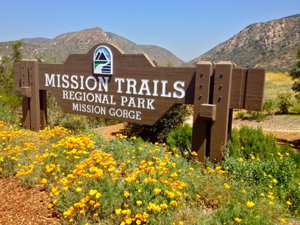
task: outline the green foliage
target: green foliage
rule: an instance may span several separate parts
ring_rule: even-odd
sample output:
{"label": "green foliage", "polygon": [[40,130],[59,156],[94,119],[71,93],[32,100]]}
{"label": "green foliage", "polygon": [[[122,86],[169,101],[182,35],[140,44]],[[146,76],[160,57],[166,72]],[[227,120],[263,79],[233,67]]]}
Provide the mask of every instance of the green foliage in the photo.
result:
{"label": "green foliage", "polygon": [[300,113],[300,101],[298,102],[294,102],[293,105],[290,110],[297,113]]}
{"label": "green foliage", "polygon": [[294,68],[290,71],[290,75],[292,79],[293,81],[294,79],[294,82],[292,86],[292,90],[296,93],[296,96],[299,100],[300,98],[300,49],[298,49],[297,52],[297,57],[298,61],[295,68]]}
{"label": "green foliage", "polygon": [[285,114],[287,114],[289,111],[289,107],[293,106],[292,105],[291,100],[291,94],[289,93],[282,93],[277,96],[277,101],[278,107],[280,111],[280,113]]}
{"label": "green foliage", "polygon": [[263,120],[267,115],[266,113],[258,111],[252,111],[250,112],[252,119],[253,119],[259,122]]}
{"label": "green foliage", "polygon": [[280,224],[284,221],[291,222],[290,217],[296,217],[299,209],[299,169],[287,147],[273,154],[269,154],[264,159],[249,155],[249,160],[239,155],[231,156],[222,163],[216,165],[208,163],[205,167],[194,160],[187,161],[175,150],[171,152],[164,144],[153,144],[144,142],[134,137],[128,138],[121,134],[107,143],[96,133],[75,134],[61,127],[34,132],[20,129],[0,121],[0,169],[0,176],[16,175],[24,183],[31,186],[38,185],[45,188],[53,200],[49,206],[61,215],[62,223],[67,224],[161,224],[165,225],[174,224],[196,224],[200,225],[229,224]]}
{"label": "green foliage", "polygon": [[236,115],[236,118],[239,119],[244,119],[246,115],[246,112],[242,110],[240,111],[238,111]]}
{"label": "green foliage", "polygon": [[299,166],[300,154],[286,145],[279,147],[276,144],[275,138],[270,135],[264,135],[261,129],[242,127],[240,130],[234,129],[232,133],[232,137],[229,146],[229,153],[222,164],[231,175],[234,180],[241,181],[241,187],[246,186],[251,186],[251,191],[254,196],[266,196],[271,200],[275,200],[274,195],[281,197],[277,199],[283,204],[287,202],[293,202],[293,204],[289,206],[289,210],[296,215],[300,209],[300,203],[299,191],[300,187],[298,183],[300,171]]}
{"label": "green foliage", "polygon": [[14,62],[18,62],[20,61],[22,57],[21,52],[22,42],[20,41],[15,41],[15,43],[14,41],[12,45],[13,53],[13,60]]}
{"label": "green foliage", "polygon": [[0,87],[4,89],[9,92],[13,90],[13,83],[14,85],[13,76],[12,70],[13,68],[13,63],[15,62],[19,62],[21,59],[21,50],[22,42],[18,41],[17,41],[12,44],[13,54],[12,56],[3,56],[2,60],[0,62]]}
{"label": "green foliage", "polygon": [[171,147],[175,147],[179,148],[182,153],[183,156],[185,156],[184,152],[186,151],[190,152],[191,150],[192,131],[192,127],[190,125],[186,124],[184,124],[184,125],[171,131],[168,136],[167,138],[167,142]]}
{"label": "green foliage", "polygon": [[21,115],[20,116],[21,97],[15,94],[12,94],[7,92],[3,89],[1,90],[0,91],[0,120],[2,120],[8,122],[14,123],[18,121],[20,121]]}
{"label": "green foliage", "polygon": [[276,107],[276,103],[275,101],[271,99],[268,99],[264,101],[263,107],[263,111],[264,111],[268,114],[266,115],[271,115],[275,113]]}
{"label": "green foliage", "polygon": [[271,154],[275,154],[277,151],[276,139],[271,135],[264,135],[261,128],[251,128],[246,126],[242,126],[239,131],[238,129],[232,129],[231,140],[229,146],[231,156],[239,156],[243,157],[247,159],[251,157],[251,155],[262,158],[266,158]]}
{"label": "green foliage", "polygon": [[119,121],[106,119],[101,119],[94,117],[90,117],[82,115],[74,114],[72,114],[64,112],[55,99],[53,95],[49,92],[47,92],[47,96],[48,112],[47,110],[48,124],[51,128],[52,127],[59,125],[60,125],[66,128],[76,131],[83,131],[89,129],[107,125],[111,125],[119,123]]}
{"label": "green foliage", "polygon": [[174,129],[181,126],[189,114],[187,106],[183,105],[175,105],[155,124],[153,126],[143,125],[132,124],[128,124],[125,129],[125,133],[130,136],[137,136],[147,141],[156,142],[165,142],[169,133]]}

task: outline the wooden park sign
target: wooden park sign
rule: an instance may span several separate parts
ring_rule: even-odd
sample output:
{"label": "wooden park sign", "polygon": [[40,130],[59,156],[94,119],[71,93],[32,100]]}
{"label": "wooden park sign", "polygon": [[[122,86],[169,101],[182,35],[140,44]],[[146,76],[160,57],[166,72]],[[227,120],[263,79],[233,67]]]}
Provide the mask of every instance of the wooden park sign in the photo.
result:
{"label": "wooden park sign", "polygon": [[221,148],[227,141],[231,128],[232,109],[262,110],[265,73],[263,69],[252,69],[237,68],[230,62],[220,62],[216,64],[209,62],[198,62],[196,67],[155,67],[145,54],[124,54],[117,48],[111,44],[103,43],[94,47],[86,54],[70,54],[64,64],[48,64],[36,61],[22,61],[14,65],[14,72],[15,88],[20,91],[23,98],[23,124],[24,128],[37,131],[44,128],[47,124],[47,110],[46,91],[51,91],[60,105],[66,112],[119,120],[139,124],[152,125],[156,122],[175,104],[194,104],[193,134],[192,147],[198,154],[200,160],[204,161],[205,157],[209,156],[211,160],[222,160]]}

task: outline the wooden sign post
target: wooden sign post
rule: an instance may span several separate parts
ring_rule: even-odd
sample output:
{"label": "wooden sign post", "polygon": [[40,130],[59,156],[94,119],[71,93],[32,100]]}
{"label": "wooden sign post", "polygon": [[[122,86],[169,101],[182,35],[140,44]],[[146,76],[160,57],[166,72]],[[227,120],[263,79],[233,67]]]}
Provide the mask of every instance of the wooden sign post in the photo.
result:
{"label": "wooden sign post", "polygon": [[216,64],[209,62],[198,62],[196,67],[155,67],[145,54],[124,54],[117,48],[111,44],[103,43],[94,47],[86,54],[74,54],[69,56],[64,64],[47,64],[35,61],[22,61],[14,65],[14,72],[15,88],[20,91],[23,98],[23,127],[36,131],[45,127],[47,123],[47,112],[46,91],[50,91],[54,96],[60,105],[66,112],[119,120],[140,124],[153,125],[175,104],[194,104],[193,136],[192,145],[193,150],[198,152],[199,161],[204,161],[206,156],[213,160],[222,160],[221,148],[226,143],[231,129],[232,109],[262,110],[265,73],[263,69],[253,69],[235,68],[231,62],[220,62]]}

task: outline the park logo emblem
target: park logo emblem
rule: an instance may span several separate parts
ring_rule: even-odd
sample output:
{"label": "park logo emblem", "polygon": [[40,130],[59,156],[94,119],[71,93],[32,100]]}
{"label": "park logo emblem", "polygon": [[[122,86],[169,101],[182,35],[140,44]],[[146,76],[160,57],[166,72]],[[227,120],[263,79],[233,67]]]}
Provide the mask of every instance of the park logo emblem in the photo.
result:
{"label": "park logo emblem", "polygon": [[99,46],[95,49],[93,57],[93,64],[94,74],[104,74],[109,75],[113,74],[113,57],[112,53],[108,47],[102,45],[100,46]]}

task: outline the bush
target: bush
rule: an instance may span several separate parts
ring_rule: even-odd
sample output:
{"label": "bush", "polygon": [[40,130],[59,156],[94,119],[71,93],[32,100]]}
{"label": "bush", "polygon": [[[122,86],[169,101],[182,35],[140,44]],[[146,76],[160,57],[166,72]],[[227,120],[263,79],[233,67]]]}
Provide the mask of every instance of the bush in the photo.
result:
{"label": "bush", "polygon": [[291,101],[291,94],[289,93],[282,93],[277,96],[278,102],[278,104],[277,102],[280,112],[280,113],[285,114],[287,114],[289,111],[289,107],[292,106]]}
{"label": "bush", "polygon": [[292,89],[296,94],[296,98],[300,99],[300,49],[298,49],[297,52],[297,58],[298,60],[295,68],[294,68],[290,71],[290,75],[292,79],[293,81],[294,79],[293,87],[292,85]]}
{"label": "bush", "polygon": [[191,150],[192,131],[192,127],[187,124],[184,124],[184,125],[171,131],[168,136],[167,141],[167,142],[170,146],[179,148],[183,155],[185,156],[184,152],[188,151],[189,153]]}
{"label": "bush", "polygon": [[276,106],[276,102],[275,101],[271,99],[267,99],[267,101],[266,99],[263,105],[263,111],[264,111],[268,114],[266,115],[271,115],[275,113]]}
{"label": "bush", "polygon": [[250,113],[252,118],[256,121],[259,122],[263,120],[263,119],[268,115],[262,112],[256,111],[251,111]]}
{"label": "bush", "polygon": [[90,117],[82,115],[76,115],[67,113],[63,111],[63,110],[50,92],[47,92],[47,97],[48,107],[47,114],[48,124],[51,128],[52,127],[59,125],[63,126],[66,128],[77,131],[82,131],[88,129],[107,125],[111,125],[119,123],[119,121],[115,120],[107,119],[103,119],[94,117]]}
{"label": "bush", "polygon": [[245,126],[241,126],[240,130],[234,129],[232,130],[231,139],[229,146],[230,156],[243,157],[247,159],[253,155],[257,157],[264,158],[268,157],[270,154],[274,154],[277,152],[278,148],[276,144],[276,139],[271,135],[264,135],[261,128],[252,128]]}
{"label": "bush", "polygon": [[244,119],[246,115],[246,112],[242,110],[240,111],[238,111],[236,115],[236,118],[239,119]]}
{"label": "bush", "polygon": [[21,97],[15,94],[9,93],[4,90],[0,90],[0,120],[2,120],[8,122],[15,123],[21,120],[21,115],[19,111],[21,104]]}
{"label": "bush", "polygon": [[226,159],[222,164],[231,175],[234,180],[241,182],[240,185],[251,187],[251,193],[255,196],[265,196],[271,200],[275,200],[274,196],[280,196],[279,201],[284,205],[288,204],[289,210],[296,215],[300,209],[299,186],[298,182],[299,178],[299,160],[300,154],[292,149],[287,145],[285,145],[278,147],[275,138],[271,135],[263,135],[261,128],[256,128],[242,127],[240,130],[234,129],[232,134],[228,152]]}
{"label": "bush", "polygon": [[188,111],[187,106],[183,105],[175,105],[155,124],[153,126],[143,125],[132,124],[130,123],[126,126],[125,130],[125,134],[131,136],[137,136],[147,141],[156,142],[165,142],[167,138],[169,133],[174,129],[181,126],[189,114]]}

